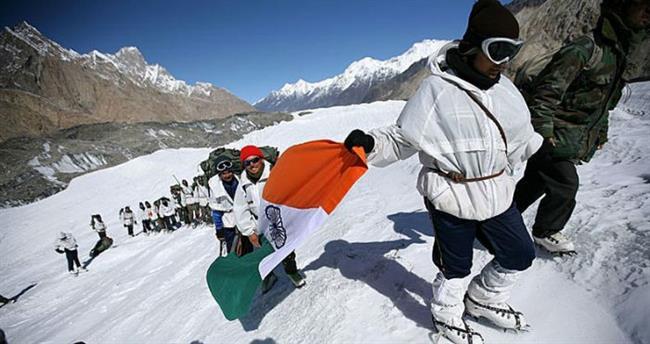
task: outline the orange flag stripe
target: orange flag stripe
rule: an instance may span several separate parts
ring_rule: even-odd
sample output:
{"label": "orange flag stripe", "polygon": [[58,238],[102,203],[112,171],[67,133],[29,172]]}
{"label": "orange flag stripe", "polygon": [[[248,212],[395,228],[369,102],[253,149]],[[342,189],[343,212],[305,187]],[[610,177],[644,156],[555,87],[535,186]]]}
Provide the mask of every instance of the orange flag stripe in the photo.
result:
{"label": "orange flag stripe", "polygon": [[322,207],[327,213],[331,213],[352,186],[368,169],[365,154],[362,148],[354,146],[354,152],[348,151],[343,144],[328,140],[319,140],[296,145],[291,147],[281,155],[271,172],[262,196],[267,202],[299,209],[305,209]]}

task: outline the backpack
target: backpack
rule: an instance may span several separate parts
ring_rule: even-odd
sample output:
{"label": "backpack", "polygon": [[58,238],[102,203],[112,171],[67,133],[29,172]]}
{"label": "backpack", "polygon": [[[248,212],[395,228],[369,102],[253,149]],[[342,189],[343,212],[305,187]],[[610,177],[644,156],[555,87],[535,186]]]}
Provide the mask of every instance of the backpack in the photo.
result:
{"label": "backpack", "polygon": [[[526,94],[526,91],[531,90],[536,77],[541,73],[552,60],[556,53],[557,53],[564,47],[562,46],[558,48],[546,53],[538,55],[528,60],[519,67],[515,73],[514,79],[513,81],[515,85],[522,93]],[[592,49],[592,53],[583,70],[591,70],[601,61],[603,54],[602,48],[595,43],[593,33],[589,33],[576,39],[574,42],[587,39]]]}
{"label": "backpack", "polygon": [[[209,179],[218,174],[216,167],[216,162],[218,157],[224,156],[231,161],[233,167],[232,168],[233,173],[239,176],[243,172],[243,167],[239,159],[240,151],[236,149],[220,147],[210,153],[208,159],[200,163],[200,166],[204,173],[207,179]],[[263,147],[259,147],[264,155],[265,160],[271,164],[272,168],[279,157],[279,151],[276,147],[264,146]]]}

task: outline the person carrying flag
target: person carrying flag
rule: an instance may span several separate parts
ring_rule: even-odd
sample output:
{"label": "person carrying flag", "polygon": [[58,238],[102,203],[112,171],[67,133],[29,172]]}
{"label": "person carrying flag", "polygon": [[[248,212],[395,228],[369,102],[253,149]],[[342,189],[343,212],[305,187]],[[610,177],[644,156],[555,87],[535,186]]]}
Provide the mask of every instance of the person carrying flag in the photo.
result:
{"label": "person carrying flag", "polygon": [[[250,240],[254,247],[260,247],[260,240],[257,226],[259,217],[258,210],[260,203],[264,188],[270,173],[270,167],[266,166],[263,152],[256,146],[250,145],[242,148],[240,155],[240,159],[244,168],[239,185],[235,194],[234,205],[234,212],[239,232]],[[286,274],[297,288],[304,286],[305,281],[297,268],[295,252],[292,252],[282,261]],[[267,292],[278,279],[272,271],[263,281],[262,291]]]}

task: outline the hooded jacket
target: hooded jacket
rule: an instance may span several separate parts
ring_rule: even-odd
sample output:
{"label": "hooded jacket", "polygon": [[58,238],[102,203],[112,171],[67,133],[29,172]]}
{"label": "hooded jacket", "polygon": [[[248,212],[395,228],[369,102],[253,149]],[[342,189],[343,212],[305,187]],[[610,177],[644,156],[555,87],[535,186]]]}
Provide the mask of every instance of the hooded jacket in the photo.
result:
{"label": "hooded jacket", "polygon": [[159,212],[162,216],[163,217],[170,217],[175,215],[175,210],[173,206],[170,204],[168,202],[166,206],[163,202],[160,203]]}
{"label": "hooded jacket", "polygon": [[[498,82],[487,90],[482,90],[457,76],[448,68],[445,60],[447,51],[456,47],[458,43],[452,42],[441,49],[438,54],[430,57],[429,64],[432,75],[424,80],[414,96],[407,102],[395,125],[373,130],[369,133],[375,140],[375,147],[368,157],[368,161],[375,166],[386,166],[398,160],[406,159],[417,152],[422,166],[417,183],[417,190],[430,200],[436,209],[464,219],[483,220],[491,218],[504,212],[512,203],[516,180],[513,175],[515,168],[530,157],[541,146],[542,137],[534,131],[530,121],[530,114],[523,98],[512,82],[502,75]],[[457,183],[439,173],[462,173],[466,178],[478,178],[497,174],[502,171],[506,172],[493,178],[477,181]],[[466,90],[476,97],[496,118],[503,128],[507,143],[507,149],[497,126],[475,102],[467,95]]]}
{"label": "hooded jacket", "polygon": [[194,197],[198,201],[199,205],[199,206],[204,207],[208,205],[209,199],[209,191],[207,187],[199,184],[196,185]]}
{"label": "hooded jacket", "polygon": [[194,191],[192,187],[183,185],[182,188],[182,193],[184,196],[181,200],[185,202],[185,205],[190,205],[195,204],[199,201],[198,200],[194,195]]}
{"label": "hooded jacket", "polygon": [[76,240],[71,233],[64,233],[65,237],[61,238],[61,237],[57,238],[56,244],[55,245],[55,249],[63,249],[71,251],[76,250],[78,246]]}
{"label": "hooded jacket", "polygon": [[235,194],[235,198],[233,207],[238,229],[244,236],[249,236],[257,232],[257,222],[260,202],[264,188],[270,174],[270,166],[267,164],[264,168],[263,172],[257,183],[253,183],[248,177],[246,172],[242,173],[241,179],[239,185]]}
{"label": "hooded jacket", "polygon": [[125,211],[121,214],[121,218],[124,226],[130,226],[134,224],[134,215],[132,211]]}
{"label": "hooded jacket", "polygon": [[[210,193],[209,204],[211,209],[221,213],[221,220],[224,228],[232,228],[236,226],[236,220],[233,208],[234,204],[234,199],[230,197],[218,175],[214,175],[209,181],[208,184],[211,192]],[[238,179],[234,175],[233,178]],[[239,186],[239,179],[238,184]]]}
{"label": "hooded jacket", "polygon": [[157,211],[155,210],[153,206],[145,206],[145,212],[148,220],[153,221],[157,220],[159,218],[158,215]]}
{"label": "hooded jacket", "polygon": [[99,233],[105,233],[106,231],[106,226],[103,222],[99,221],[95,221],[93,226],[92,222],[91,225],[91,230],[95,231]]}

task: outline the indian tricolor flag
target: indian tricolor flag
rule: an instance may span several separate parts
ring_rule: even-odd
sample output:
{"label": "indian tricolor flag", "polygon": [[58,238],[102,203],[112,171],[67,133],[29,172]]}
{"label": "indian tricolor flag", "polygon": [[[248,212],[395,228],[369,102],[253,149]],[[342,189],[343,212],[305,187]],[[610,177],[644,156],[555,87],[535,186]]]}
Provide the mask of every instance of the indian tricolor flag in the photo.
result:
{"label": "indian tricolor flag", "polygon": [[242,257],[237,257],[234,253],[222,258],[217,258],[210,267],[207,274],[208,287],[227,319],[232,320],[242,317],[246,314],[263,279],[287,256],[319,229],[352,186],[367,170],[365,155],[361,147],[355,147],[353,152],[348,151],[343,144],[327,140],[319,140],[292,146],[281,155],[271,172],[264,189],[259,211],[258,232],[264,234],[263,246]]}

